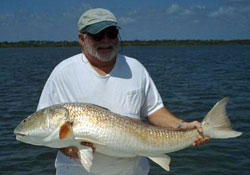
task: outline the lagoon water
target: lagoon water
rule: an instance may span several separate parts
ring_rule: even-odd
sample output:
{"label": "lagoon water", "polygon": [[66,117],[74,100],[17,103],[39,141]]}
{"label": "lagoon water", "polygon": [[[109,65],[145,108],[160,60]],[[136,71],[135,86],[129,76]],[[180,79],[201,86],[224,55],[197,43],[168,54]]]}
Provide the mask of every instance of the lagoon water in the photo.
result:
{"label": "lagoon water", "polygon": [[[212,140],[207,144],[197,148],[190,148],[177,152],[169,154],[172,158],[171,171],[167,173],[157,165],[151,162],[151,168],[150,175],[163,175],[167,174],[176,175],[250,175],[250,46],[242,45],[219,45],[217,46],[169,46],[127,47],[121,48],[121,53],[134,57],[141,61],[149,71],[158,88],[166,106],[177,116],[189,121],[194,120],[201,120],[215,103],[225,96],[229,96],[230,98],[227,108],[234,129],[244,132],[242,136],[234,139],[220,140]],[[55,149],[34,146],[22,143],[16,141],[13,131],[17,124],[25,117],[35,111],[43,86],[54,66],[64,59],[70,56],[80,52],[80,48],[10,48],[6,49],[0,49],[0,158],[0,175],[50,175],[55,174],[54,161],[56,154]]]}

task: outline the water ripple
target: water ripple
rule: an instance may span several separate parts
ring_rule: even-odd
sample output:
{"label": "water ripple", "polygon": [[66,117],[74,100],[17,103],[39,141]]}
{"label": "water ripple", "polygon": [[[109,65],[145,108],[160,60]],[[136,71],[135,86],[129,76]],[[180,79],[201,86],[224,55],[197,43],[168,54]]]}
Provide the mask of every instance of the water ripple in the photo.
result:
{"label": "water ripple", "polygon": [[[238,174],[245,175],[249,174],[250,156],[250,120],[249,116],[250,112],[250,99],[249,95],[250,89],[250,81],[249,77],[250,73],[250,46],[231,46],[192,46],[144,47],[127,47],[123,48],[123,52],[127,55],[136,58],[142,62],[148,70],[161,94],[163,100],[166,107],[176,115],[186,120],[201,120],[216,102],[225,96],[229,96],[230,100],[227,107],[228,113],[232,121],[234,129],[244,132],[242,136],[236,139],[220,140],[213,140],[209,143],[198,148],[190,148],[182,151],[169,154],[172,158],[171,169],[170,174],[174,175],[178,174],[193,175],[225,175]],[[56,150],[48,148],[38,147],[17,142],[13,133],[15,126],[25,117],[36,110],[36,106],[45,81],[56,64],[66,58],[79,52],[80,48],[21,48],[19,49],[0,49],[1,56],[0,73],[0,130],[1,134],[0,141],[0,174],[26,175],[41,174],[46,175],[51,174],[55,174],[54,161],[56,154]],[[152,168],[149,175],[164,175],[167,173],[151,161]]]}

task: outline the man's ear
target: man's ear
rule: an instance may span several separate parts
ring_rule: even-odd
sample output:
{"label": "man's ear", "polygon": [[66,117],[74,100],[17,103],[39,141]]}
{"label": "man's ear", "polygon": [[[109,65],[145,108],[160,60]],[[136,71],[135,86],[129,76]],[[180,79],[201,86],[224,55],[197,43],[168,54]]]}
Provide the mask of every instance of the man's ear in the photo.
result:
{"label": "man's ear", "polygon": [[84,45],[84,41],[85,39],[83,35],[84,34],[79,33],[78,35],[79,43],[83,46]]}

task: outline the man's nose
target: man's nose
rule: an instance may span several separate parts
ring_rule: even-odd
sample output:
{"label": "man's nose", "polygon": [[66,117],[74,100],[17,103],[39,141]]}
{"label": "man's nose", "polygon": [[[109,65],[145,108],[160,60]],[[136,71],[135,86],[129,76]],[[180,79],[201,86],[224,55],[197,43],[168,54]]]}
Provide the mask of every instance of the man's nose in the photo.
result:
{"label": "man's nose", "polygon": [[103,39],[102,38],[103,42],[110,42],[112,40],[108,37],[107,33],[105,33]]}

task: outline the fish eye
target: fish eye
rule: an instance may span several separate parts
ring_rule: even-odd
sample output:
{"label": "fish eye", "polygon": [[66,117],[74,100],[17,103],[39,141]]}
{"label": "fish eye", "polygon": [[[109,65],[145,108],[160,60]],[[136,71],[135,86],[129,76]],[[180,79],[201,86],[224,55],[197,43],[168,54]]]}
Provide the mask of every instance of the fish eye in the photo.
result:
{"label": "fish eye", "polygon": [[24,119],[23,122],[24,123],[28,120]]}

